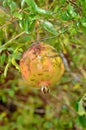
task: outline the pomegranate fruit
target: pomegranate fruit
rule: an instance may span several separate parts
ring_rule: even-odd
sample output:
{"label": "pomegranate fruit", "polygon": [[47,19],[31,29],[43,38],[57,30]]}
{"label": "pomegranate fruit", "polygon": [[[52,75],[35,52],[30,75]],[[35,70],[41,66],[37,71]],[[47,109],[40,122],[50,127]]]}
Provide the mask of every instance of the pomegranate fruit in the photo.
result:
{"label": "pomegranate fruit", "polygon": [[[49,87],[54,86],[61,77],[63,75],[64,69],[64,65],[61,58],[55,49],[51,46],[47,44],[41,43],[39,44],[33,44],[23,55],[20,61],[20,68],[23,78],[27,81],[30,86],[35,87],[39,87],[39,88],[44,86]],[[44,88],[43,88],[44,90],[46,89]]]}

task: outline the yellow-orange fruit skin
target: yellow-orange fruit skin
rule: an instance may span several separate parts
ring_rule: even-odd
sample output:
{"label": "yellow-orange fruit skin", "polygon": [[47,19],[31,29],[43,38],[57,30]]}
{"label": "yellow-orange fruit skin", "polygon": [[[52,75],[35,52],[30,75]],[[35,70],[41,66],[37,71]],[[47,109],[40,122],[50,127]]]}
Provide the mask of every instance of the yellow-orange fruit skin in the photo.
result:
{"label": "yellow-orange fruit skin", "polygon": [[61,58],[55,49],[51,46],[47,44],[39,43],[41,44],[35,44],[30,47],[23,55],[20,61],[20,69],[23,77],[27,82],[30,86],[35,87],[50,86],[48,87],[54,86],[61,77],[63,75],[64,71],[64,65]]}

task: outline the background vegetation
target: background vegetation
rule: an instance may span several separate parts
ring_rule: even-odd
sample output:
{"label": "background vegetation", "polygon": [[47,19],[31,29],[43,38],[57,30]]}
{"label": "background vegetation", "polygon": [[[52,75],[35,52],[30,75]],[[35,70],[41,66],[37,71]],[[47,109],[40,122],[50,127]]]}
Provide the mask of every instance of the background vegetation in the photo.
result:
{"label": "background vegetation", "polygon": [[[86,95],[85,97],[86,89],[86,43],[85,45],[86,39],[86,0],[27,0],[0,0],[0,129],[7,130],[11,129],[12,130],[86,130],[86,112],[85,114],[86,106]],[[61,56],[65,65],[65,72],[63,76],[59,82],[51,90],[50,94],[44,95],[38,90],[34,88],[29,87],[22,79],[19,69],[19,61],[21,57],[23,52],[36,40],[49,44],[55,47]]]}

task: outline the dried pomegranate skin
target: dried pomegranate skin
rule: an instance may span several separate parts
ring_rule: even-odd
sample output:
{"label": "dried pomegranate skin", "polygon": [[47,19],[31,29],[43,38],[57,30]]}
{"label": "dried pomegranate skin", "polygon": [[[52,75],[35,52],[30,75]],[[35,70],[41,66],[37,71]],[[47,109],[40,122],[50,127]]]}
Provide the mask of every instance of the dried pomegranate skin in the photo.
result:
{"label": "dried pomegranate skin", "polygon": [[20,61],[20,69],[23,77],[27,82],[30,86],[35,87],[50,86],[48,87],[54,86],[61,77],[63,75],[64,71],[64,65],[61,58],[60,57],[56,50],[51,46],[47,44],[41,43],[39,44],[35,44],[30,47],[23,55]]}

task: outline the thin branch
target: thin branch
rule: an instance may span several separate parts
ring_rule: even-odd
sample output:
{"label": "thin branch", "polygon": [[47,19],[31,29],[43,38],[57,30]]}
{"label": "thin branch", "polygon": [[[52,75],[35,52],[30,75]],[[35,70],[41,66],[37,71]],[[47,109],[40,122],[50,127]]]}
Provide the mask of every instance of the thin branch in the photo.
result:
{"label": "thin branch", "polygon": [[5,27],[10,24],[11,24],[11,21],[12,23],[14,18],[12,17],[7,21],[6,22],[6,23],[1,26],[0,29],[4,28]]}
{"label": "thin branch", "polygon": [[56,35],[49,38],[50,37],[41,39],[41,41],[46,41],[44,40],[52,39],[59,36],[69,30],[71,27],[67,28],[69,27],[65,27],[65,29],[61,32]]}
{"label": "thin branch", "polygon": [[[4,48],[10,45],[11,42],[15,40],[15,39],[19,37],[25,33],[25,31],[22,32],[13,38],[11,39],[3,45],[2,45],[0,49],[1,50],[0,53],[3,49]],[[66,28],[61,32],[56,35],[49,38],[44,38],[40,40],[42,41],[46,41],[44,40],[52,39],[59,36],[60,35],[64,33],[70,29],[71,27],[71,25],[68,29],[68,27],[64,27]]]}
{"label": "thin branch", "polygon": [[67,61],[67,60],[62,52],[60,54],[61,58],[62,57],[65,67],[68,73],[69,71],[70,74],[76,82],[80,82],[81,84],[81,80],[80,77],[76,74],[72,72],[71,71],[71,70]]}
{"label": "thin branch", "polygon": [[[6,20],[6,24],[5,22],[4,24],[0,26],[0,30],[1,29],[5,27],[10,24],[12,23],[10,22],[14,22],[18,20],[16,19],[12,16],[13,17],[9,17],[11,18],[7,21]],[[22,12],[22,9],[19,9],[18,13]]]}
{"label": "thin branch", "polygon": [[25,31],[22,32],[11,39],[3,45],[0,47],[1,52],[3,49],[4,48],[10,45],[10,43],[22,35],[25,34]]}
{"label": "thin branch", "polygon": [[70,3],[78,9],[78,12],[79,10],[81,14],[82,12],[82,8],[81,7],[76,4],[78,3],[75,3],[75,2],[71,0],[68,0],[65,2]]}

